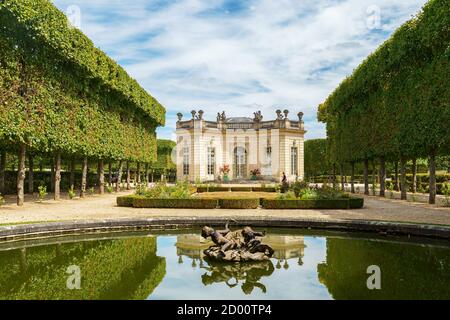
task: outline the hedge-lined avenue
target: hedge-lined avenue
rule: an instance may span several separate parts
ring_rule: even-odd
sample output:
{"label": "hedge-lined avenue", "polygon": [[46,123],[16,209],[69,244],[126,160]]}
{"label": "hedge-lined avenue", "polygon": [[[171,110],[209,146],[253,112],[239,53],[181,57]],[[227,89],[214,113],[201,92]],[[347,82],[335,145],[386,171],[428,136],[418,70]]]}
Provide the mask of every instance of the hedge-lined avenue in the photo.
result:
{"label": "hedge-lined avenue", "polygon": [[[100,194],[105,190],[104,167],[107,160],[111,173],[111,162],[118,163],[119,179],[124,165],[132,162],[142,163],[148,164],[156,161],[156,127],[164,125],[165,109],[115,62],[100,50],[81,32],[70,25],[66,16],[47,0],[5,0],[0,3],[0,106],[2,114],[0,118],[0,149],[3,160],[6,152],[18,155],[18,204],[23,205],[24,183],[27,166],[29,168],[30,184],[32,184],[33,159],[35,155],[51,158],[52,186],[57,201],[60,196],[61,167],[64,161],[69,162],[72,171],[77,163],[81,163],[82,179],[80,194],[82,198],[86,193],[86,179],[89,164],[94,161],[98,173]],[[0,171],[4,172],[5,166],[2,160]]]}
{"label": "hedge-lined avenue", "polygon": [[363,162],[365,167],[365,193],[369,193],[367,178],[369,171],[369,161],[378,161],[380,165],[380,195],[384,197],[385,187],[385,161],[400,161],[402,199],[406,199],[407,184],[405,176],[407,160],[414,160],[418,158],[429,158],[430,184],[430,203],[435,203],[436,189],[436,155],[450,155],[450,42],[450,0],[430,0],[419,14],[403,25],[379,48],[373,53],[319,106],[318,117],[320,121],[326,122],[329,148],[333,163],[341,165],[345,163]]}

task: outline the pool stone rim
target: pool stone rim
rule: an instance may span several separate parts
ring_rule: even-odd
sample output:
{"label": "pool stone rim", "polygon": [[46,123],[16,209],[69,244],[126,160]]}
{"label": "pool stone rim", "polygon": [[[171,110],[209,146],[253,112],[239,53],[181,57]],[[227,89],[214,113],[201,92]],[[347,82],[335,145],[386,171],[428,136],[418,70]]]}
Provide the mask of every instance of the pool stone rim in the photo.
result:
{"label": "pool stone rim", "polygon": [[328,231],[361,232],[410,236],[415,236],[444,239],[450,240],[450,226],[368,220],[339,220],[262,217],[245,217],[233,216],[231,217],[162,217],[131,219],[118,219],[71,221],[17,225],[0,227],[0,242],[7,242],[67,236],[66,235],[109,232],[123,232],[137,230],[165,230],[184,229],[206,225],[217,226],[222,226],[231,219],[235,219],[239,226],[249,225],[253,227],[269,227],[324,230]]}

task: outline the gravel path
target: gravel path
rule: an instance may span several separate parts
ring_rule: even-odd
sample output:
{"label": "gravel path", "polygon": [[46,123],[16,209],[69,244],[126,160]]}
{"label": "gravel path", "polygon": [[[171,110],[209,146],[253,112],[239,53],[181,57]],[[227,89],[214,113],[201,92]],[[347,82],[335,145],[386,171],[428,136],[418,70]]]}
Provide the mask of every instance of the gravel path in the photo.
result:
{"label": "gravel path", "polygon": [[[257,216],[272,217],[285,217],[301,219],[352,220],[370,220],[400,222],[411,222],[416,223],[450,225],[450,208],[431,206],[427,204],[406,202],[397,200],[383,199],[375,197],[365,197],[365,208],[357,210],[266,210],[262,209],[252,210],[233,210],[217,209],[213,210],[169,209],[146,209],[120,208],[116,206],[116,194],[109,194],[102,196],[91,196],[85,199],[63,200],[57,202],[49,200],[40,203],[34,198],[27,198],[24,207],[17,207],[14,203],[14,197],[7,198],[7,204],[0,207],[0,225],[36,222],[42,222],[113,219],[162,217],[224,217],[253,217]],[[126,195],[127,191],[119,194]]]}

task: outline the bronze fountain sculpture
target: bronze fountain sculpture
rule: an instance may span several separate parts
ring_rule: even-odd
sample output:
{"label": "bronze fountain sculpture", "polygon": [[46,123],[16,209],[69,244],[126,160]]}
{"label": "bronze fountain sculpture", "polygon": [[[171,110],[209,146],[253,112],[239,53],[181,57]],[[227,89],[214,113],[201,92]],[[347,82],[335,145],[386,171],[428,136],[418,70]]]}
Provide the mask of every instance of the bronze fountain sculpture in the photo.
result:
{"label": "bronze fountain sculpture", "polygon": [[224,230],[216,230],[211,227],[205,226],[202,230],[202,237],[206,239],[210,237],[214,244],[204,251],[206,258],[217,261],[231,262],[266,261],[272,257],[274,250],[269,246],[261,243],[261,238],[265,236],[265,232],[256,232],[250,227],[246,227],[240,230],[232,231],[228,228],[228,223],[227,223]]}

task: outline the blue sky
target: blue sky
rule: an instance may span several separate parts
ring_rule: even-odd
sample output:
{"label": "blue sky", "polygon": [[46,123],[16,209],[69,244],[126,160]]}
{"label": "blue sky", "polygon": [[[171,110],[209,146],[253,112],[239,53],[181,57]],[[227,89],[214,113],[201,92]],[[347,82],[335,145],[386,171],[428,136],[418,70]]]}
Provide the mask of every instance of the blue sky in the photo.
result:
{"label": "blue sky", "polygon": [[[426,0],[335,0],[180,0],[174,1],[152,0],[53,0],[54,4],[69,16],[79,22],[80,29],[99,47],[119,63],[152,95],[167,108],[167,127],[158,129],[158,137],[173,139],[177,112],[183,112],[187,118],[190,111],[204,109],[206,119],[215,119],[217,112],[225,110],[229,116],[251,116],[254,111],[261,110],[266,120],[274,118],[276,109],[288,109],[294,114],[304,111],[308,139],[325,137],[325,126],[316,121],[316,108],[332,91],[363,59],[380,45],[399,26],[419,11]],[[80,16],[76,16],[74,8],[79,8]]]}

